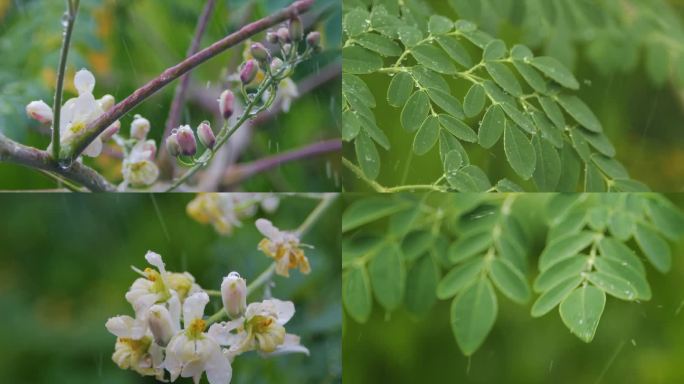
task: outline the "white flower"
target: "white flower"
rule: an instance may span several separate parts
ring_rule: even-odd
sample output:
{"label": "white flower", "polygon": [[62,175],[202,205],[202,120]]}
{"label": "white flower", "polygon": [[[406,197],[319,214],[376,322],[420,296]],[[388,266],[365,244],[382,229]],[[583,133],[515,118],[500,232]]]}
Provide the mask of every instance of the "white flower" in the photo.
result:
{"label": "white flower", "polygon": [[[285,113],[289,112],[292,102],[295,99],[299,96],[298,90],[296,85],[289,77],[280,81],[276,93],[274,104],[280,103],[281,109]],[[269,91],[264,92],[262,100],[267,101],[270,96]]]}
{"label": "white flower", "polygon": [[163,365],[170,373],[172,382],[179,377],[192,377],[195,383],[197,384],[205,370],[210,384],[227,384],[231,382],[232,372],[230,359],[224,354],[216,340],[204,332],[205,322],[202,318],[205,307],[209,300],[208,295],[204,292],[197,292],[187,298],[183,306],[183,312],[184,330],[173,337],[167,347],[165,359]]}
{"label": "white flower", "polygon": [[115,350],[112,356],[112,360],[122,369],[131,369],[143,375],[154,375],[159,379],[163,379],[163,369],[161,365],[163,358],[163,352],[160,346],[153,341],[145,319],[138,317],[134,319],[129,316],[116,316],[108,320],[105,325],[109,332],[118,337],[115,346]]}
{"label": "white flower", "polygon": [[130,134],[131,138],[134,138],[138,140],[145,140],[150,130],[150,122],[146,119],[140,115],[136,114],[132,123],[131,124]]}
{"label": "white flower", "polygon": [[148,186],[154,183],[157,179],[159,175],[159,170],[157,166],[153,161],[156,154],[156,143],[151,139],[146,141],[140,141],[134,145],[129,155],[124,160],[122,166],[122,172],[125,182],[134,186]]}
{"label": "white flower", "polygon": [[274,258],[276,263],[276,273],[283,276],[289,276],[289,269],[295,268],[299,267],[300,272],[306,274],[310,272],[310,266],[308,260],[300,246],[300,241],[296,234],[279,230],[267,219],[260,218],[255,223],[257,228],[266,238],[260,241],[257,248],[268,256]]}
{"label": "white flower", "polygon": [[145,319],[148,311],[152,305],[160,303],[168,303],[169,310],[173,318],[179,318],[181,309],[179,294],[174,290],[170,289],[168,280],[169,274],[165,269],[165,266],[160,255],[152,251],[148,251],[145,257],[148,262],[158,269],[146,268],[144,272],[146,278],[137,278],[125,296],[127,301],[132,305],[136,313],[136,316]]}
{"label": "white flower", "polygon": [[33,119],[38,121],[43,124],[51,124],[53,120],[53,112],[50,106],[41,100],[30,102],[26,107],[26,112],[29,117]]}
{"label": "white flower", "polygon": [[237,272],[231,272],[229,275],[224,277],[221,286],[221,294],[224,307],[225,310],[231,319],[235,319],[240,317],[244,314],[246,306],[247,288],[245,279],[241,278]]}

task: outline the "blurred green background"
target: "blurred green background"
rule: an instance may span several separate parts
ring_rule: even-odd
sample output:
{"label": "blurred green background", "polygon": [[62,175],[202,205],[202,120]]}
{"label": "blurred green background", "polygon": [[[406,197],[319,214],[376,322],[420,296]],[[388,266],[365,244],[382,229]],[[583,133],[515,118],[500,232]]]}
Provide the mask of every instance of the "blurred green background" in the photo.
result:
{"label": "blurred green background", "polygon": [[[532,318],[529,313],[532,302],[522,306],[514,303],[497,293],[499,308],[496,323],[483,344],[470,358],[463,356],[455,341],[450,324],[450,301],[440,300],[424,318],[412,318],[404,308],[387,314],[376,304],[368,323],[360,325],[345,314],[343,334],[344,383],[519,383],[523,384],[540,383],[572,384],[577,383],[604,383],[667,384],[684,382],[684,254],[684,238],[672,245],[673,267],[668,274],[660,274],[649,266],[647,272],[654,296],[649,302],[628,303],[609,297],[594,340],[588,345],[570,333],[561,320],[557,308],[541,318]],[[546,234],[542,225],[545,212],[526,195],[527,205],[514,208],[520,213],[525,212],[524,225],[528,234],[532,235],[531,255],[540,255]],[[684,210],[684,193],[666,196]],[[540,204],[548,195],[537,194]],[[534,264],[537,256],[530,256],[530,263]]]}
{"label": "blurred green background", "polygon": [[[572,70],[581,85],[577,95],[587,103],[602,123],[605,133],[617,149],[616,159],[626,166],[632,178],[645,183],[654,191],[669,192],[684,191],[684,17],[684,2],[676,0],[404,0],[404,4],[426,22],[431,14],[440,14],[455,20],[461,18],[474,21],[486,32],[505,41],[509,47],[519,43],[528,45],[536,55],[549,55],[557,58]],[[391,78],[386,75],[363,75],[379,104],[374,110],[378,125],[388,136],[392,147],[390,151],[379,148],[382,166],[378,182],[385,186],[432,183],[444,172],[436,149],[421,157],[413,154],[406,182],[402,183],[405,166],[410,155],[414,136],[401,129],[400,110],[386,104],[386,92]],[[481,167],[493,181],[506,177],[527,188],[534,188],[530,183],[522,182],[505,162],[505,156],[501,142],[488,151],[475,144],[462,142],[472,161]],[[349,191],[369,191],[368,185],[346,170],[344,176],[345,189]],[[662,54],[661,70],[649,68],[646,63],[653,47],[658,50],[655,54]],[[370,3],[394,3],[394,0],[343,0],[344,7],[363,6]],[[469,87],[465,81],[449,81],[453,91],[462,100]],[[357,163],[353,145],[345,142],[343,156]],[[553,19],[540,11],[539,4],[555,4]],[[470,50],[472,58],[480,58],[481,50]],[[478,121],[470,119],[467,123],[474,128]]]}
{"label": "blurred green background", "polygon": [[[111,360],[116,338],[106,330],[104,324],[109,317],[121,314],[133,315],[133,310],[123,296],[138,275],[129,266],[146,267],[144,256],[148,249],[162,254],[168,270],[191,272],[203,288],[218,289],[222,278],[234,269],[250,281],[268,266],[271,260],[256,249],[260,237],[253,224],[257,217],[267,217],[282,229],[295,229],[316,205],[318,200],[299,197],[284,197],[275,215],[259,213],[254,218],[246,219],[231,237],[220,237],[210,226],[197,223],[186,215],[185,206],[194,196],[189,194],[72,196],[71,195],[0,195],[0,376],[5,383],[155,383],[153,379],[119,369]],[[340,207],[336,201],[301,240],[315,248],[305,250],[312,267],[310,276],[293,271],[289,279],[276,276],[273,296],[295,302],[296,314],[287,327],[289,332],[301,335],[303,344],[311,350],[311,356],[291,355],[262,360],[253,352],[237,358],[233,365],[233,383],[341,383]],[[210,315],[220,308],[220,299],[213,297],[205,312]],[[191,383],[192,379],[178,379],[179,383]]]}
{"label": "blurred green background", "polygon": [[[73,73],[84,67],[92,71],[96,79],[94,94],[97,98],[109,92],[119,101],[166,69],[184,59],[205,1],[163,0],[146,1],[126,0],[82,0],[74,31],[65,80],[65,100],[74,96]],[[61,39],[61,17],[66,8],[64,0],[0,0],[0,132],[21,143],[45,149],[49,143],[48,130],[26,116],[25,107],[30,101],[40,99],[52,106]],[[291,110],[256,126],[251,143],[242,152],[239,162],[245,162],[339,136],[340,116],[340,76],[335,76],[293,103]],[[240,45],[213,58],[192,71],[190,90],[182,112],[181,123],[196,127],[202,120],[211,120],[215,130],[220,124],[212,118],[218,108],[215,100],[225,79],[241,63],[244,46]],[[338,178],[334,175],[339,166],[339,156],[331,154],[316,159],[292,162],[242,183],[242,189],[250,191],[338,191]],[[322,32],[323,52],[299,66],[292,78],[296,83],[321,73],[323,69],[340,64],[341,16],[339,0],[317,0],[309,15],[320,15],[312,27]],[[245,24],[269,14],[290,4],[292,0],[218,0],[200,46],[204,48]],[[121,119],[123,133],[127,135],[134,114],[140,114],[149,119],[152,126],[150,137],[158,141],[162,134],[176,85],[175,81],[135,108]],[[54,183],[41,174],[18,166],[0,163],[0,189],[25,189],[54,187]],[[86,162],[105,174],[113,182],[121,181],[120,160],[109,156],[101,156],[94,160],[87,158]],[[263,40],[264,33],[256,35],[255,40]]]}

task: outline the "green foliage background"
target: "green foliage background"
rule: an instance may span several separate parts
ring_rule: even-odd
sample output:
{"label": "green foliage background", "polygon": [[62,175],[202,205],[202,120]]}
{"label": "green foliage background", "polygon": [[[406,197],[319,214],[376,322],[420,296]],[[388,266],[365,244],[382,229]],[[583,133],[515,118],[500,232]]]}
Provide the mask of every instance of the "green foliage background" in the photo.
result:
{"label": "green foliage background", "polygon": [[[149,248],[162,254],[168,270],[191,272],[203,288],[219,289],[221,278],[234,269],[250,281],[268,266],[270,259],[255,249],[260,237],[253,224],[257,217],[245,220],[232,237],[220,237],[211,227],[196,223],[185,214],[185,205],[195,196],[188,194],[126,196],[8,195],[0,197],[0,375],[6,383],[155,383],[153,379],[119,369],[111,360],[115,339],[103,326],[110,316],[134,313],[123,296],[138,275],[129,266],[146,267],[144,255]],[[336,201],[302,240],[316,248],[305,251],[312,265],[312,273],[306,276],[294,271],[289,279],[275,277],[274,296],[293,301],[297,311],[287,330],[302,336],[302,342],[311,350],[311,356],[292,355],[263,360],[253,353],[237,358],[233,365],[233,383],[341,383],[340,207]],[[283,229],[296,228],[316,205],[316,199],[285,197],[275,215],[263,215]],[[210,315],[220,308],[220,300],[214,297],[205,312]],[[192,379],[179,379],[179,383],[191,383]]]}
{"label": "green foliage background", "polygon": [[[684,172],[684,136],[681,122],[684,117],[684,47],[682,43],[684,9],[680,0],[619,1],[615,0],[589,1],[486,0],[474,2],[466,0],[405,0],[404,4],[412,11],[417,20],[427,21],[431,14],[440,14],[455,20],[460,18],[472,20],[493,36],[504,40],[509,47],[517,43],[523,43],[533,48],[535,54],[554,56],[572,70],[582,87],[576,95],[587,103],[603,124],[604,131],[616,148],[616,159],[625,165],[633,179],[644,182],[654,191],[681,191]],[[402,184],[404,169],[411,151],[413,135],[402,131],[399,117],[401,110],[386,105],[386,93],[391,77],[383,75],[363,76],[379,103],[374,110],[379,126],[388,136],[392,146],[390,151],[379,150],[383,166],[378,181],[383,186],[431,183],[443,173],[436,151],[425,156],[413,156],[407,180]],[[501,145],[488,152],[474,146],[465,146],[474,163],[482,165],[492,181],[507,177],[513,180],[514,173],[505,164],[505,156]],[[344,0],[345,10],[370,4],[386,4],[396,8],[395,0]],[[345,189],[351,191],[367,191],[369,186],[350,173],[345,173]],[[556,19],[552,22],[533,10],[544,2],[556,4]],[[461,83],[450,83],[456,94],[462,97],[468,89]],[[345,145],[344,156],[355,160],[353,145]],[[658,64],[649,64],[650,58],[664,52],[665,57],[652,60]]]}
{"label": "green foliage background", "polygon": [[[388,314],[375,301],[370,319],[361,325],[345,314],[343,336],[344,381],[348,383],[372,383],[381,382],[404,383],[444,383],[446,377],[450,383],[675,383],[684,381],[684,369],[680,363],[684,358],[684,260],[684,238],[676,244],[672,244],[672,269],[666,274],[659,274],[651,266],[648,273],[653,295],[652,300],[634,304],[609,298],[593,342],[586,344],[568,331],[556,310],[540,318],[530,318],[531,302],[521,306],[497,293],[499,308],[496,323],[482,346],[469,358],[464,356],[455,341],[450,322],[450,300],[440,300],[423,318],[415,318],[403,307]],[[536,194],[524,196],[526,203],[513,208],[530,238],[530,265],[534,265],[544,246],[546,231],[541,223],[545,221],[544,205],[549,195]],[[665,196],[680,208],[684,207],[684,195],[678,194]],[[347,204],[358,199],[358,195],[346,197]],[[455,194],[453,204],[460,198]],[[409,272],[407,280],[413,279]]]}
{"label": "green foliage background", "polygon": [[[161,0],[155,1],[115,0],[82,0],[74,31],[65,81],[65,100],[74,96],[73,73],[84,67],[90,69],[96,77],[95,96],[100,97],[106,93],[112,94],[118,102],[142,85],[185,57],[204,1]],[[64,1],[44,0],[0,0],[0,132],[17,141],[43,149],[49,144],[49,134],[26,116],[25,107],[31,100],[42,99],[52,106],[61,39],[60,19],[66,7]],[[338,78],[311,92],[292,105],[291,111],[259,126],[248,149],[243,152],[241,161],[249,161],[325,139],[339,137],[340,115],[340,82]],[[245,190],[259,191],[280,190],[286,191],[303,190],[336,191],[339,183],[327,168],[338,168],[338,156],[331,155],[320,161],[297,161],[251,179],[243,184]],[[201,44],[202,49],[248,22],[262,17],[290,4],[289,0],[218,0]],[[341,10],[338,0],[317,0],[312,11],[313,15],[324,10],[324,17],[314,26],[322,32],[323,53],[299,66],[292,79],[297,82],[331,63],[339,62]],[[173,82],[122,118],[122,132],[127,134],[134,114],[140,114],[149,119],[152,126],[150,137],[158,141],[162,133],[177,82]],[[203,64],[192,72],[191,87],[201,92],[205,87],[220,87],[228,73],[225,67],[235,68],[241,61],[243,46],[237,46]],[[54,187],[54,183],[40,174],[18,166],[0,163],[0,187],[5,189]],[[181,122],[196,126],[203,120],[211,120],[212,114],[196,101],[188,101],[182,112]],[[102,156],[91,163],[111,180],[121,181],[120,161]],[[245,19],[247,9],[253,10]],[[264,39],[262,33],[254,39]]]}

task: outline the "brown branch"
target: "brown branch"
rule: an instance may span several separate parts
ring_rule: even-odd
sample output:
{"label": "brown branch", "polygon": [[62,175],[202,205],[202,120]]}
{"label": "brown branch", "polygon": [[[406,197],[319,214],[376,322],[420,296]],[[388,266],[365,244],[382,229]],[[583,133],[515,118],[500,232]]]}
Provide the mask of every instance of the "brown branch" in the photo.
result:
{"label": "brown branch", "polygon": [[274,14],[251,23],[200,51],[176,65],[165,70],[157,77],[135,91],[96,120],[88,125],[87,130],[90,134],[81,139],[74,145],[72,150],[60,156],[76,158],[102,131],[140,103],[176,79],[202,63],[258,33],[268,28],[306,11],[310,8],[315,0],[297,0],[292,4]]}
{"label": "brown branch", "polygon": [[231,187],[257,174],[274,168],[288,162],[317,156],[333,152],[339,152],[342,147],[341,139],[333,139],[312,144],[302,148],[263,158],[249,163],[236,165],[226,170],[222,182],[223,187]]}
{"label": "brown branch", "polygon": [[48,152],[40,150],[20,144],[0,134],[0,160],[46,171],[60,175],[66,179],[84,186],[94,192],[111,192],[117,189],[93,169],[78,162],[74,162],[69,168],[62,168],[51,156]]}

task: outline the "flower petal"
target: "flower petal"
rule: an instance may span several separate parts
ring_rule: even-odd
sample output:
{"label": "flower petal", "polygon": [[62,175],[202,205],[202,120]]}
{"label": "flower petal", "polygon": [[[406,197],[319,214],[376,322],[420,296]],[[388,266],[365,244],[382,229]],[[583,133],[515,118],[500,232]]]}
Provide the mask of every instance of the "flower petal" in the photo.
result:
{"label": "flower petal", "polygon": [[183,318],[185,327],[187,327],[191,324],[193,320],[202,318],[206,304],[209,302],[209,297],[206,292],[199,292],[193,294],[186,299],[183,305]]}
{"label": "flower petal", "polygon": [[262,353],[263,356],[268,357],[278,356],[287,354],[300,353],[304,354],[309,356],[310,352],[306,347],[300,344],[300,340],[299,336],[292,334],[286,334],[283,344],[279,345],[274,352],[268,353]]}
{"label": "flower petal", "polygon": [[283,301],[276,299],[271,299],[269,300],[264,300],[264,303],[268,302],[275,310],[279,324],[283,325],[289,321],[293,317],[295,312],[295,308],[293,302],[289,301]]}
{"label": "flower petal", "polygon": [[232,377],[232,367],[229,358],[225,356],[218,347],[213,349],[205,365],[207,377],[210,384],[229,384]]}
{"label": "flower petal", "polygon": [[140,339],[144,336],[147,329],[145,322],[133,318],[129,316],[118,316],[108,319],[105,325],[109,332],[118,337],[134,339]]}
{"label": "flower petal", "polygon": [[165,265],[160,254],[156,253],[152,251],[148,250],[145,256],[145,258],[149,264],[155,266],[161,273],[165,273]]}
{"label": "flower petal", "polygon": [[255,224],[258,230],[265,236],[275,241],[281,237],[281,233],[279,229],[274,226],[270,221],[266,219],[261,218],[256,220]]}
{"label": "flower petal", "polygon": [[95,85],[95,79],[92,73],[86,69],[81,69],[75,74],[74,81],[74,85],[77,90],[79,95],[87,93],[92,93]]}

